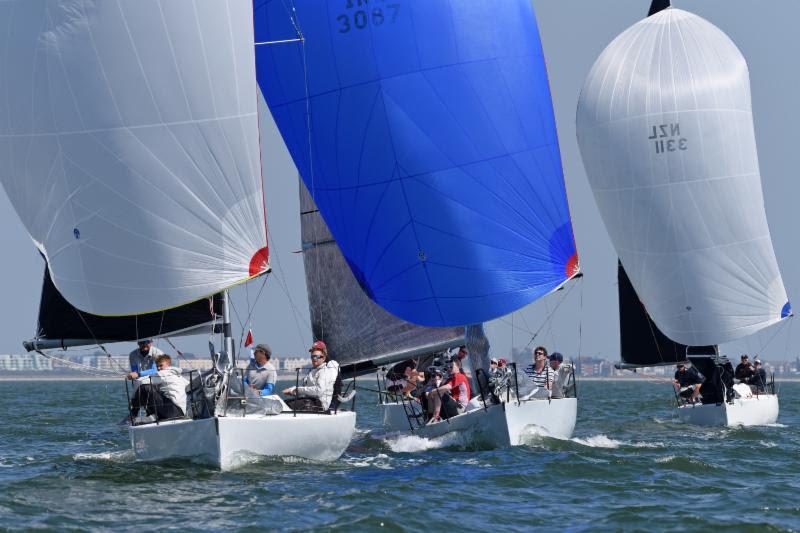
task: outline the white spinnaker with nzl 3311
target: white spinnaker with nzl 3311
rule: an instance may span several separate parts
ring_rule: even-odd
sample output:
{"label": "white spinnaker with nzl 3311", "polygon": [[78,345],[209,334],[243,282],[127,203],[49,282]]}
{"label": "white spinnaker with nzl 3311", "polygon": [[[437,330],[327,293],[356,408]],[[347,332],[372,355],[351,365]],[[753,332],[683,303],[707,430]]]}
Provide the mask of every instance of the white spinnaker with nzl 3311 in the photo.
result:
{"label": "white spinnaker with nzl 3311", "polygon": [[0,2],[0,179],[17,213],[48,262],[54,285],[79,310],[99,315],[133,315],[173,307],[208,296],[267,270],[266,228],[260,165],[252,2],[239,0],[85,2],[81,1],[13,0]]}
{"label": "white spinnaker with nzl 3311", "polygon": [[640,21],[618,36],[597,59],[582,89],[577,112],[577,132],[582,157],[600,212],[627,274],[651,317],[669,338],[687,345],[714,345],[749,335],[792,314],[772,245],[764,207],[752,114],[748,67],[740,51],[722,31],[700,17],[672,7]]}

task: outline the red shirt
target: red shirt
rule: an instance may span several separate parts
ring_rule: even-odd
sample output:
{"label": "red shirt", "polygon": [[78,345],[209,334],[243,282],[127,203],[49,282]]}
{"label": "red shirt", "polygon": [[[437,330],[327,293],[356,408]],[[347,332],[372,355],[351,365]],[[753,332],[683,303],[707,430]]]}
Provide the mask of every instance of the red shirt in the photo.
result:
{"label": "red shirt", "polygon": [[462,404],[462,406],[466,406],[470,399],[471,395],[471,390],[469,381],[465,374],[459,372],[458,374],[451,375],[447,382],[451,387],[451,396]]}

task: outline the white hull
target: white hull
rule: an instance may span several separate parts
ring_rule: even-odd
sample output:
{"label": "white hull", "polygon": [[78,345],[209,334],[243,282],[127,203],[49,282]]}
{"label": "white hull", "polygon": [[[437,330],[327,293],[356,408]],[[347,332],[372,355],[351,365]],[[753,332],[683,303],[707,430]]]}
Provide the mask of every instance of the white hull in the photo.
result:
{"label": "white hull", "polygon": [[778,396],[773,394],[764,394],[748,398],[736,398],[732,403],[683,405],[676,410],[681,421],[690,424],[705,426],[753,426],[771,424],[777,421],[779,410]]}
{"label": "white hull", "polygon": [[577,398],[572,398],[550,400],[529,400],[519,403],[513,402],[491,405],[464,413],[448,420],[419,427],[410,427],[404,406],[400,404],[386,403],[381,405],[384,411],[384,427],[390,432],[408,433],[429,439],[455,432],[463,434],[470,442],[495,447],[515,446],[524,444],[531,437],[540,435],[563,439],[571,438],[574,430],[577,413]]}
{"label": "white hull", "polygon": [[188,458],[213,465],[223,470],[229,470],[256,456],[301,458],[316,461],[333,461],[341,456],[349,444],[354,433],[356,416],[354,412],[341,411],[336,414],[300,414],[284,413],[270,416],[222,417],[194,420],[184,419],[130,427],[131,443],[137,458],[146,461],[153,461],[175,458]]}

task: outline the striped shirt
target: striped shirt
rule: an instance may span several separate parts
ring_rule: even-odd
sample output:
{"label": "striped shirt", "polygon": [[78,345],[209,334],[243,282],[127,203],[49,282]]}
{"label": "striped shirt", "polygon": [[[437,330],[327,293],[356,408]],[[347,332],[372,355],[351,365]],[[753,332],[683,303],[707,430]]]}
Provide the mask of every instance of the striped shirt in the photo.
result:
{"label": "striped shirt", "polygon": [[525,375],[531,380],[536,387],[543,388],[548,388],[555,382],[555,373],[549,365],[545,364],[544,368],[540,372],[536,372],[533,363],[524,369]]}

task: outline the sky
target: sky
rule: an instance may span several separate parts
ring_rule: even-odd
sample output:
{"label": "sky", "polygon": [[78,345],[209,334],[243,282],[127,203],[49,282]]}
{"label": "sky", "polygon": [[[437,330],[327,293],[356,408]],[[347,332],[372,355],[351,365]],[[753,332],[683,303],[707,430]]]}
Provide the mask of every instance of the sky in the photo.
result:
{"label": "sky", "polygon": [[[648,13],[649,0],[534,0],[551,84],[568,196],[584,278],[512,315],[486,325],[493,352],[500,357],[509,353],[512,346],[524,347],[539,330],[534,342],[573,357],[578,353],[618,360],[619,346],[616,281],[616,256],[601,220],[583,168],[575,135],[575,112],[579,91],[592,64],[609,42]],[[800,306],[800,259],[795,212],[800,196],[800,181],[796,176],[800,163],[799,139],[800,109],[796,96],[800,85],[799,42],[795,39],[800,3],[796,0],[674,0],[672,5],[698,14],[723,30],[739,47],[749,64],[752,85],[753,109],[766,209],[775,249],[790,300]],[[255,340],[269,343],[277,357],[303,355],[311,339],[302,258],[300,254],[299,211],[297,174],[285,147],[269,117],[262,117],[262,156],[273,270],[253,314]],[[0,323],[0,353],[22,353],[21,343],[34,335],[41,287],[43,263],[4,192],[0,194],[0,224],[3,248],[0,283],[4,299]],[[800,352],[800,333],[792,335],[795,319],[720,348],[731,357],[740,353],[760,354],[766,360],[794,359]],[[238,309],[245,309],[247,300],[254,298],[260,282],[233,290],[232,298]],[[207,338],[172,339],[181,350],[207,354]],[[127,352],[133,345],[112,345],[110,349],[117,353]],[[238,336],[240,329],[234,317],[234,330]]]}

